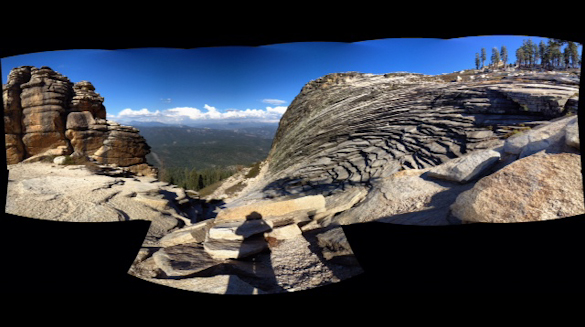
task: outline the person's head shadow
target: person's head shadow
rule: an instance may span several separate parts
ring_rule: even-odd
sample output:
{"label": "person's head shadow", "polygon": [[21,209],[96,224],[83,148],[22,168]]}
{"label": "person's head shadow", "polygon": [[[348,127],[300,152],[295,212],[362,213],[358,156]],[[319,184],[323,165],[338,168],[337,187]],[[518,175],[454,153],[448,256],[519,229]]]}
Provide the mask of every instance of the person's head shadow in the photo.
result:
{"label": "person's head shadow", "polygon": [[252,212],[246,216],[246,221],[251,220],[255,220],[262,219],[262,215],[259,213],[255,211]]}

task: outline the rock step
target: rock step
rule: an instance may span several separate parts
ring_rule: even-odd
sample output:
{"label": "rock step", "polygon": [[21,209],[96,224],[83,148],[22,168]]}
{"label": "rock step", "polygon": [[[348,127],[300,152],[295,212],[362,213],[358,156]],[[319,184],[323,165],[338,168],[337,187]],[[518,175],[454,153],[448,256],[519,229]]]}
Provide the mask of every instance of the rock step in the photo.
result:
{"label": "rock step", "polygon": [[263,233],[272,229],[273,225],[270,221],[266,221],[262,219],[253,219],[255,220],[250,220],[231,222],[217,223],[210,228],[208,232],[208,240],[243,240],[257,234]]}
{"label": "rock step", "polygon": [[214,259],[218,260],[231,259],[241,259],[258,253],[268,249],[268,244],[263,235],[256,235],[243,240],[208,239],[203,244],[206,253]]}
{"label": "rock step", "polygon": [[280,201],[262,201],[247,205],[228,208],[221,210],[215,219],[217,223],[235,221],[242,221],[259,218],[281,215],[298,211],[299,212],[318,212],[324,209],[325,201],[323,195],[315,195]]}

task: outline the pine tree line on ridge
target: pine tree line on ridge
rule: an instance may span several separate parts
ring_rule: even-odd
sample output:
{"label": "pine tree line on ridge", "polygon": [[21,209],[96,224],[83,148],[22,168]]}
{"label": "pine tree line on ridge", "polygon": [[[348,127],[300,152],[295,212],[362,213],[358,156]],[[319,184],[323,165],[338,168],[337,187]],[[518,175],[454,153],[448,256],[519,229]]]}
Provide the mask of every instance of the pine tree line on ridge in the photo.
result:
{"label": "pine tree line on ridge", "polygon": [[[523,40],[523,45],[515,51],[516,61],[515,65],[519,68],[537,68],[549,70],[576,68],[581,68],[582,57],[579,53],[580,44],[575,42],[556,39],[549,39],[546,44],[543,40],[538,44],[534,43],[531,39]],[[490,59],[489,68],[493,69],[502,67],[505,68],[508,64],[508,51],[505,45],[500,48],[493,47]],[[486,48],[482,48],[480,52],[475,54],[475,68],[479,70],[485,68],[485,62],[487,58]]]}

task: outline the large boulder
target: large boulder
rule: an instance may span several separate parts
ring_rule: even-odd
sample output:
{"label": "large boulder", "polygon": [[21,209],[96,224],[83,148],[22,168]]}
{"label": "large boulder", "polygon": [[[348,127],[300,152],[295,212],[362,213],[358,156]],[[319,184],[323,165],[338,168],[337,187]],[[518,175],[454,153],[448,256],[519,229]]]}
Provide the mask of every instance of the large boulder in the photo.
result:
{"label": "large boulder", "polygon": [[150,152],[150,148],[143,137],[139,134],[137,129],[129,126],[125,126],[115,123],[107,121],[107,136],[103,142],[101,147],[96,150],[91,156],[101,164],[114,164],[123,167],[146,163],[146,155]]}
{"label": "large boulder", "polygon": [[69,113],[67,117],[66,128],[76,130],[87,130],[91,125],[96,124],[93,115],[88,111],[84,111],[82,112],[73,112]]}
{"label": "large boulder", "polygon": [[95,87],[88,81],[81,81],[73,85],[74,95],[71,100],[70,107],[70,111],[86,111],[90,113],[94,117],[104,119],[106,118],[106,111],[104,105],[103,107],[104,98],[95,92]]}
{"label": "large boulder", "polygon": [[568,153],[551,154],[538,153],[514,162],[494,173],[478,181],[473,188],[459,195],[451,208],[453,215],[462,221],[473,222],[489,222],[502,223],[536,221],[553,219],[583,214],[585,210],[580,155]]}

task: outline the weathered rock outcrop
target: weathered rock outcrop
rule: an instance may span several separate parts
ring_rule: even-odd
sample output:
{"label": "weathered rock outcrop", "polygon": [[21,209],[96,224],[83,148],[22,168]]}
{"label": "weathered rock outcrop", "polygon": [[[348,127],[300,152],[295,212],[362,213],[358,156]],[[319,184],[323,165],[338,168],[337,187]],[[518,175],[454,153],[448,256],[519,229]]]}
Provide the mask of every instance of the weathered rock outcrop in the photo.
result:
{"label": "weathered rock outcrop", "polygon": [[544,150],[548,153],[579,152],[577,116],[565,117],[576,113],[579,75],[529,72],[516,74],[503,73],[445,82],[431,76],[404,73],[380,75],[353,73],[331,74],[307,83],[288,108],[281,121],[263,172],[260,177],[227,205],[227,209],[263,199],[320,194],[326,199],[356,191],[356,187],[366,189],[366,194],[348,208],[343,208],[328,217],[317,214],[312,216],[313,222],[325,226],[370,221],[384,221],[404,224],[443,225],[461,222],[451,212],[450,207],[460,193],[470,189],[478,179],[491,174],[514,161]]}
{"label": "weathered rock outcrop", "polygon": [[319,193],[340,189],[349,184],[369,183],[373,179],[387,177],[402,169],[433,167],[470,151],[494,147],[501,144],[503,138],[516,130],[533,126],[540,121],[565,113],[565,104],[579,89],[574,85],[556,85],[528,83],[511,77],[487,82],[483,81],[452,83],[436,83],[429,77],[414,75],[405,83],[397,83],[392,76],[380,76],[355,73],[330,74],[307,84],[288,108],[282,119],[269,156],[271,183],[262,191],[271,196],[304,193]]}
{"label": "weathered rock outcrop", "polygon": [[71,100],[71,104],[70,105],[71,111],[87,111],[91,113],[93,117],[102,119],[106,119],[106,110],[104,106],[103,107],[104,98],[95,92],[95,87],[88,81],[81,81],[73,85],[74,95]]}
{"label": "weathered rock outcrop", "polygon": [[95,92],[95,88],[89,81],[81,81],[74,84],[66,77],[48,67],[37,68],[29,66],[12,69],[8,77],[8,83],[3,86],[3,92],[6,154],[8,164],[13,164],[37,155],[68,155],[89,157],[100,164],[110,164],[122,167],[129,167],[128,170],[140,174],[155,175],[156,171],[146,164],[146,156],[150,149],[136,128],[125,126],[106,120],[106,110],[103,104],[104,98]]}

